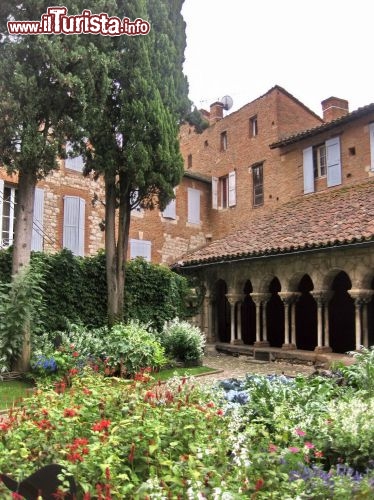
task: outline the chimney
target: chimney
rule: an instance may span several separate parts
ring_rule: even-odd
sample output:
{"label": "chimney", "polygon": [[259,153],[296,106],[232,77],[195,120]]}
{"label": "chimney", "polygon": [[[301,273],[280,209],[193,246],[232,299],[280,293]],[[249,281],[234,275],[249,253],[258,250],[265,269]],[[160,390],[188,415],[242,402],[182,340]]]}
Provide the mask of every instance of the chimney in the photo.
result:
{"label": "chimney", "polygon": [[211,124],[215,123],[223,118],[223,112],[224,106],[222,102],[217,101],[210,105],[210,124]]}
{"label": "chimney", "polygon": [[330,122],[348,114],[349,112],[349,105],[347,100],[334,97],[330,97],[321,102],[323,114],[323,120],[326,122]]}

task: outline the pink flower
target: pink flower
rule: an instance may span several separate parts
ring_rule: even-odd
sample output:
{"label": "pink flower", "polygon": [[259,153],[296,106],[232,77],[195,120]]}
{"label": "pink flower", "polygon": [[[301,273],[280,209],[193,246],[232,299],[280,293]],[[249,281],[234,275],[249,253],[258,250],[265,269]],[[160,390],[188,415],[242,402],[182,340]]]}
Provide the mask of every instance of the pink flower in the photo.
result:
{"label": "pink flower", "polygon": [[277,446],[271,443],[270,445],[269,443],[268,451],[271,453],[276,452],[278,448]]}
{"label": "pink flower", "polygon": [[318,458],[322,458],[323,456],[323,452],[321,451],[315,451],[314,454],[315,457]]}
{"label": "pink flower", "polygon": [[295,432],[295,434],[302,437],[306,435],[306,431],[305,433],[302,429],[299,428],[296,428],[294,432]]}
{"label": "pink flower", "polygon": [[308,441],[307,440],[304,444],[305,447],[309,449],[311,449],[315,448],[315,445],[312,443]]}
{"label": "pink flower", "polygon": [[297,453],[301,450],[297,447],[292,447],[292,446],[287,449],[292,453]]}

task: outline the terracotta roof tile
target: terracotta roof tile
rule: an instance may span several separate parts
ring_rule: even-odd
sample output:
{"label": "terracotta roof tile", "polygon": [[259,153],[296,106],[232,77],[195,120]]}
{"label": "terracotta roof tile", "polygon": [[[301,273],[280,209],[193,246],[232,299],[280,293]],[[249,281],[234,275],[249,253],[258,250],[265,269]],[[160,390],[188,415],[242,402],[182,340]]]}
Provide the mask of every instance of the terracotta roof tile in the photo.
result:
{"label": "terracotta roof tile", "polygon": [[374,241],[374,182],[370,181],[363,184],[305,196],[291,201],[279,207],[273,212],[260,215],[250,220],[245,227],[186,256],[180,263],[185,266],[241,258],[245,259],[255,256],[292,252],[303,249],[324,247],[369,241]]}

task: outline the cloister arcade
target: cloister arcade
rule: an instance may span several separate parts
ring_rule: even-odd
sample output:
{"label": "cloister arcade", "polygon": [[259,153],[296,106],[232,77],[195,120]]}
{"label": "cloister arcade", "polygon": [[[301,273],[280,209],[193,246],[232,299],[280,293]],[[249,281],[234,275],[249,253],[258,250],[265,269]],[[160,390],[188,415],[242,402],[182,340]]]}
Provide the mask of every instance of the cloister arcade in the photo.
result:
{"label": "cloister arcade", "polygon": [[310,351],[344,353],[365,346],[374,345],[374,255],[370,247],[337,249],[317,252],[233,262],[223,262],[219,264],[199,267],[198,273],[205,284],[206,292],[204,306],[199,318],[200,325],[205,329],[208,342],[215,343],[248,344],[257,347],[273,347],[287,350],[298,349]]}

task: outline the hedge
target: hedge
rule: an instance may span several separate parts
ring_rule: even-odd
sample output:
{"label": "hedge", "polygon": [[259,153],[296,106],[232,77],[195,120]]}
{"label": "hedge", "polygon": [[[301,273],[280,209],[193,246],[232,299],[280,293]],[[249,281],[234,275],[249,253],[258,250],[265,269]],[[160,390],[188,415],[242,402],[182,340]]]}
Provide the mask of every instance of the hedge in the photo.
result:
{"label": "hedge", "polygon": [[[68,323],[73,323],[96,327],[106,324],[106,288],[105,255],[102,251],[93,257],[74,257],[70,251],[65,249],[56,254],[33,253],[31,261],[41,260],[44,271],[44,282],[43,286],[46,316],[42,318],[46,330],[65,330]],[[189,290],[188,282],[186,278],[179,275],[162,265],[149,263],[141,259],[136,259],[126,263],[125,314],[125,320],[135,319],[145,323],[151,323],[156,329],[161,330],[164,322],[172,319],[177,316],[182,318],[188,316],[189,312],[185,306]],[[12,249],[0,250],[0,282],[9,282],[11,278],[11,269]]]}

